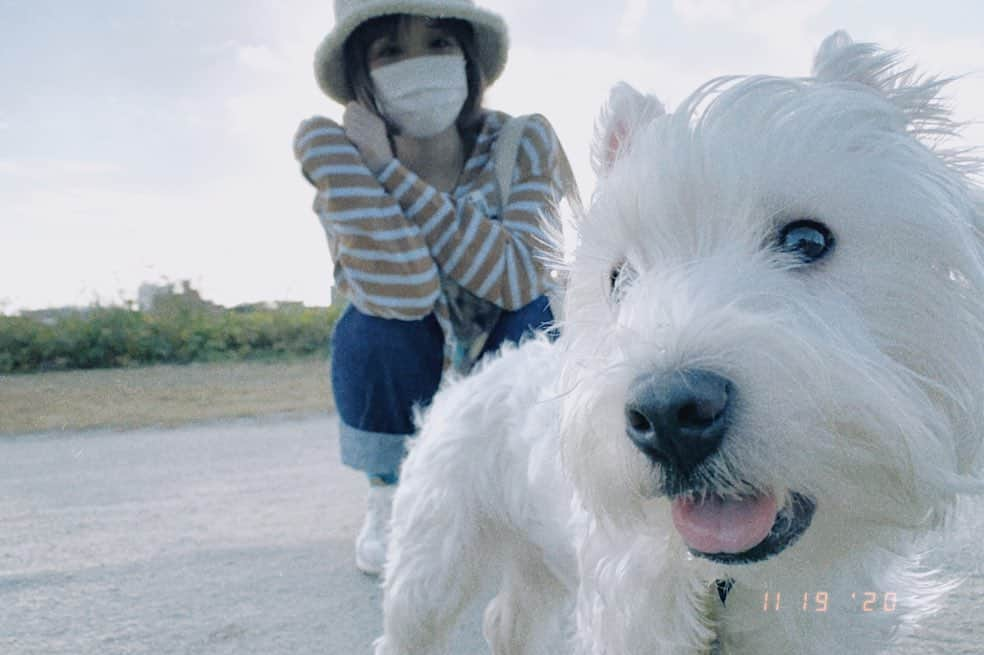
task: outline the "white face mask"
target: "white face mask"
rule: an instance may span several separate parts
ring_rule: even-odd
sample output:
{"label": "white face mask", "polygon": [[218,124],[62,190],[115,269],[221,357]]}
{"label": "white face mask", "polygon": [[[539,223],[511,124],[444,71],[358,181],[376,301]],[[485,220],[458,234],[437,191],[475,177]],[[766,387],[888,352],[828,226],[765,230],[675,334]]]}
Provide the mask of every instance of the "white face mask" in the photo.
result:
{"label": "white face mask", "polygon": [[371,71],[371,75],[379,105],[386,118],[400,129],[402,134],[418,138],[428,138],[443,132],[455,122],[467,98],[468,91],[464,57],[460,54],[416,57],[386,65]]}

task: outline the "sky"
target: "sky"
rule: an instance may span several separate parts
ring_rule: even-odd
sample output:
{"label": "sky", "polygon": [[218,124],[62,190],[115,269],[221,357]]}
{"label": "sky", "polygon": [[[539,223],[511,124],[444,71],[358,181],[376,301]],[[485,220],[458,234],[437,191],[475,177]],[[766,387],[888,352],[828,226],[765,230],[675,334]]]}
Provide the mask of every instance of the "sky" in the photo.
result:
{"label": "sky", "polygon": [[[319,92],[312,71],[313,51],[334,22],[329,0],[0,0],[0,312],[94,303],[115,304],[134,299],[141,283],[187,280],[208,299],[224,305],[279,300],[326,306],[330,300],[332,266],[323,231],[311,208],[313,190],[301,176],[290,147],[298,122],[317,113],[340,120],[341,108]],[[925,72],[964,76],[947,91],[957,119],[969,122],[965,141],[984,146],[984,4],[962,0],[635,0],[480,0],[479,4],[504,16],[510,28],[511,46],[506,73],[487,91],[486,106],[513,114],[541,113],[551,121],[568,153],[585,197],[594,186],[588,155],[594,121],[612,86],[621,79],[659,98],[671,109],[702,83],[717,75],[744,74],[807,75],[816,46],[832,31],[845,28],[855,39],[903,50]]]}

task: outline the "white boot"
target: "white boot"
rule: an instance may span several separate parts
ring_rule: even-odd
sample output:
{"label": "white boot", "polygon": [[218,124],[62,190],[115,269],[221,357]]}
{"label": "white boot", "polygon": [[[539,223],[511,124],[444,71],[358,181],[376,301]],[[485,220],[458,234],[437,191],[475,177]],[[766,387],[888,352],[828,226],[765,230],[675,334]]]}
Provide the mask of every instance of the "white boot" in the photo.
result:
{"label": "white boot", "polygon": [[356,541],[355,550],[356,566],[365,573],[372,575],[379,575],[382,571],[385,560],[393,498],[397,485],[371,485],[368,495],[368,506],[365,519]]}

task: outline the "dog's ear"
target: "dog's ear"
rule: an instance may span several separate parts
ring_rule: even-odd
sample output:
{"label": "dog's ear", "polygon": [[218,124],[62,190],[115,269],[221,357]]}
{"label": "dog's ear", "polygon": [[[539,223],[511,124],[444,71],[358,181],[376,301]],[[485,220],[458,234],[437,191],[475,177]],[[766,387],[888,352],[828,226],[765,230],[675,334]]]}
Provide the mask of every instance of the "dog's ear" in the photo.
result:
{"label": "dog's ear", "polygon": [[619,82],[611,90],[607,104],[602,110],[595,127],[594,141],[591,151],[592,166],[598,178],[605,176],[631,143],[633,134],[639,127],[666,113],[662,103],[653,96],[644,95],[625,82]]}
{"label": "dog's ear", "polygon": [[855,79],[855,73],[844,69],[847,63],[846,58],[855,43],[849,34],[843,30],[838,30],[826,37],[819,47],[814,57],[812,72],[813,76],[819,79],[828,80],[839,79]]}
{"label": "dog's ear", "polygon": [[901,53],[882,49],[874,43],[855,43],[846,31],[840,30],[827,37],[819,47],[813,62],[813,77],[822,82],[849,82],[863,85],[881,94],[902,111],[909,125],[920,131],[950,132],[951,125],[948,112],[939,98],[940,90],[952,80],[920,75],[915,68],[900,65]]}

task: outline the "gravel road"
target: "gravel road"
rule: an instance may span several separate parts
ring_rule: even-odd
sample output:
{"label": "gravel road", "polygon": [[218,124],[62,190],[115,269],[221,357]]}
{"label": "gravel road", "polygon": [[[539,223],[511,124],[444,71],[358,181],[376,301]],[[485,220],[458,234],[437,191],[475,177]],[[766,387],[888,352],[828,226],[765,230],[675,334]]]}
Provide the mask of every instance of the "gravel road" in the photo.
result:
{"label": "gravel road", "polygon": [[[339,465],[336,420],[332,415],[298,420],[251,420],[166,430],[72,433],[0,438],[0,655],[223,655],[366,655],[380,630],[379,591],[375,580],[359,573],[352,562],[352,544],[362,517],[366,484],[361,476]],[[942,566],[970,579],[919,633],[917,639],[896,652],[908,655],[981,655],[984,567],[980,543],[984,523],[979,512],[967,525],[965,536],[936,551]],[[485,653],[476,609],[454,637],[456,654]]]}
{"label": "gravel road", "polygon": [[[354,569],[352,544],[361,522],[367,486],[363,478],[338,463],[336,418],[326,416],[300,420],[265,420],[203,425],[181,429],[83,433],[0,438],[0,655],[230,654],[245,655],[368,654],[381,625],[378,584]],[[476,617],[455,636],[463,653],[483,652]]]}

